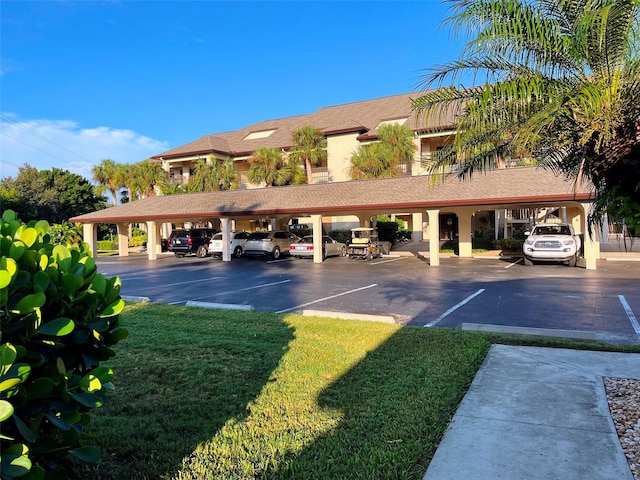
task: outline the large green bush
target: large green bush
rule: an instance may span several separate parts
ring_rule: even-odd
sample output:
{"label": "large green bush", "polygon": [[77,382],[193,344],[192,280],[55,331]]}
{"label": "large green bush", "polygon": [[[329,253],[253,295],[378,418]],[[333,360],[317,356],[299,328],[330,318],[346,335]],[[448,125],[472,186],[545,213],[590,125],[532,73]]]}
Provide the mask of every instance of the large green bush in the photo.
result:
{"label": "large green bush", "polygon": [[90,420],[89,411],[105,403],[107,391],[112,389],[113,372],[99,364],[116,354],[111,347],[127,336],[127,331],[119,325],[119,314],[125,304],[120,296],[120,280],[116,277],[107,279],[99,273],[86,245],[79,246],[52,245],[48,231],[49,225],[43,221],[24,224],[9,210],[2,215],[0,226],[0,317],[1,323],[0,368],[0,476],[4,479],[58,479],[75,478],[79,462],[94,463],[99,460],[99,450],[85,443],[83,430]]}

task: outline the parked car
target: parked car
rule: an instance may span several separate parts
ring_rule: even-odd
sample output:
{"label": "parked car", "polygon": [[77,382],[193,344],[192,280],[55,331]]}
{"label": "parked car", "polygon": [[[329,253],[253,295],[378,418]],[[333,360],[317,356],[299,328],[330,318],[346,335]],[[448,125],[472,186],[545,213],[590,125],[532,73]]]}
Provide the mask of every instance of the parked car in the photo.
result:
{"label": "parked car", "polygon": [[[297,258],[309,257],[313,257],[314,253],[313,236],[309,235],[302,238],[290,246],[289,251],[290,255]],[[322,258],[324,259],[329,256],[346,256],[346,245],[335,240],[327,235],[322,235]]]}
{"label": "parked car", "polygon": [[534,261],[543,261],[566,262],[570,266],[575,266],[581,246],[581,242],[580,238],[574,231],[572,225],[564,223],[546,223],[534,226],[532,230],[525,232],[525,241],[523,245],[523,252],[525,265],[532,266]]}
{"label": "parked car", "polygon": [[[231,239],[230,244],[230,251],[233,257],[240,258],[243,254],[246,241],[250,234],[250,232],[244,231],[239,231],[237,232],[231,232],[230,235]],[[217,233],[210,239],[208,247],[208,253],[213,256],[221,257],[223,252],[223,233]]]}
{"label": "parked car", "polygon": [[261,231],[250,234],[245,244],[244,251],[246,256],[270,256],[275,259],[280,258],[282,254],[288,254],[291,243],[296,242],[300,238],[290,232],[280,231]]}
{"label": "parked car", "polygon": [[360,227],[351,229],[352,235],[352,239],[346,251],[350,258],[357,258],[366,260],[370,260],[381,256],[381,251],[378,236],[377,229],[366,227]]}
{"label": "parked car", "polygon": [[171,232],[168,241],[168,249],[179,257],[183,257],[188,254],[194,254],[199,258],[203,258],[207,256],[208,252],[208,246],[210,238],[216,233],[216,229],[206,228],[195,228],[191,229],[176,229]]}

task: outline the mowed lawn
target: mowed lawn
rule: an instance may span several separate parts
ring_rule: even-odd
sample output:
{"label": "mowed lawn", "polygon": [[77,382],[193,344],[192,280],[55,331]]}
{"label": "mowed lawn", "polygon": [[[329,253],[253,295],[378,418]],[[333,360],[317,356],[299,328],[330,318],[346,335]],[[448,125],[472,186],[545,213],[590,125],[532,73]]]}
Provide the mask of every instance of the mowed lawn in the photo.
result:
{"label": "mowed lawn", "polygon": [[128,305],[122,316],[124,326],[129,329],[129,338],[116,346],[117,356],[106,364],[115,370],[115,387],[107,404],[94,412],[88,431],[102,450],[102,464],[82,471],[85,479],[311,479],[421,479],[450,420],[493,341],[489,336],[459,331],[264,313],[228,311],[152,304]]}

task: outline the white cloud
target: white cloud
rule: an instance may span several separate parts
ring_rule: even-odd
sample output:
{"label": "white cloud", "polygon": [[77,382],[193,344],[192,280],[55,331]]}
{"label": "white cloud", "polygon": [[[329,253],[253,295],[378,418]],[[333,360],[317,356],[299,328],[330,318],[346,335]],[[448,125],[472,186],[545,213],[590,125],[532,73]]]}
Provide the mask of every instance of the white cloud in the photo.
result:
{"label": "white cloud", "polygon": [[0,179],[9,176],[15,177],[19,167],[26,163],[40,170],[56,167],[65,169],[91,180],[91,169],[103,159],[109,158],[119,163],[135,163],[167,150],[168,143],[141,135],[131,130],[107,127],[81,128],[76,122],[67,120],[15,120],[11,114],[0,113]]}

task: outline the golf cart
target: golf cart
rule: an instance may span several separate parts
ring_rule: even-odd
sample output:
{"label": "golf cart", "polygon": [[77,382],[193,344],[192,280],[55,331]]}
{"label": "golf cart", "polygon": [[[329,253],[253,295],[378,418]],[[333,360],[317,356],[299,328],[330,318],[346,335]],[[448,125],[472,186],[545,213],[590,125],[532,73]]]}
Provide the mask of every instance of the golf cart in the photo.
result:
{"label": "golf cart", "polygon": [[351,241],[347,249],[348,256],[352,259],[356,258],[368,260],[379,257],[381,254],[377,230],[376,228],[360,227],[351,229]]}

